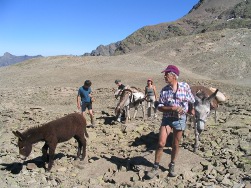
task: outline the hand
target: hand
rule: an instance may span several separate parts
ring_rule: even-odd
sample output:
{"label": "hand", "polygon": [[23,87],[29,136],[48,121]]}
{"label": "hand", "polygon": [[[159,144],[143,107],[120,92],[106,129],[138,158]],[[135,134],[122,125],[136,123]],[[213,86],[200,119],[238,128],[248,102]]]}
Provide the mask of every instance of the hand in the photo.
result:
{"label": "hand", "polygon": [[154,101],[154,107],[157,108],[159,104],[159,102],[158,101]]}
{"label": "hand", "polygon": [[179,114],[183,114],[184,112],[183,113],[183,108],[178,106],[179,107],[175,107],[175,111],[179,113]]}
{"label": "hand", "polygon": [[195,116],[195,110],[196,109],[192,108],[191,113],[191,115]]}

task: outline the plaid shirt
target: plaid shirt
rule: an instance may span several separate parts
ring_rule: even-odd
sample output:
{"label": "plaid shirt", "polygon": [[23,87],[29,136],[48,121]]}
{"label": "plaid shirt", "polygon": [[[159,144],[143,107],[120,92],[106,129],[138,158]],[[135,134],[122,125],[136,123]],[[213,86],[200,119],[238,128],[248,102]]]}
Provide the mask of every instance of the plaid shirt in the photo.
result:
{"label": "plaid shirt", "polygon": [[[166,86],[161,90],[159,99],[159,103],[158,107],[165,106],[178,106],[182,107],[184,112],[186,112],[181,116],[185,116],[185,114],[188,110],[188,103],[194,103],[195,101],[193,94],[192,95],[190,87],[187,83],[183,82],[178,82],[178,87],[176,92],[173,92],[173,90],[171,86],[169,85]],[[178,117],[178,113],[174,111],[163,112],[163,117]]]}

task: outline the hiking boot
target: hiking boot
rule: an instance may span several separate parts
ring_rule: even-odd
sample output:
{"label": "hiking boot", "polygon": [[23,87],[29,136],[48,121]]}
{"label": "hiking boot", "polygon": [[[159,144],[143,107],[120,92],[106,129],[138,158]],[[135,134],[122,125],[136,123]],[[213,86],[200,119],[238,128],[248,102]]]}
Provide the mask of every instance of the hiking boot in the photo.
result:
{"label": "hiking boot", "polygon": [[174,163],[170,163],[169,166],[169,171],[168,169],[169,173],[168,176],[171,177],[175,177],[176,175],[174,171],[174,168],[175,164]]}
{"label": "hiking boot", "polygon": [[150,171],[148,171],[146,175],[147,179],[153,179],[156,175],[157,177],[159,168],[158,166],[154,166]]}

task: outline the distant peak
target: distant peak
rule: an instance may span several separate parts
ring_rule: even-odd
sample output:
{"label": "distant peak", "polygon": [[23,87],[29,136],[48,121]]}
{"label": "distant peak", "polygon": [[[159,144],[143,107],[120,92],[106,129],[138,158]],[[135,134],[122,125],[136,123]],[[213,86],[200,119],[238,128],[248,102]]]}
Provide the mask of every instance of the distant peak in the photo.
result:
{"label": "distant peak", "polygon": [[5,51],[4,56],[8,56],[6,57],[10,56],[14,56],[8,52],[6,52]]}

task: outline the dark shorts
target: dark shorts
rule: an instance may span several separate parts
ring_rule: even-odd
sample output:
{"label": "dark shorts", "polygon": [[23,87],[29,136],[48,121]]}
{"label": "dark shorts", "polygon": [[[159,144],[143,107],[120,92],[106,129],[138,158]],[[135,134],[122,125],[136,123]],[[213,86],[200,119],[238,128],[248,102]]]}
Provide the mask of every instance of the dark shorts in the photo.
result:
{"label": "dark shorts", "polygon": [[162,119],[161,126],[170,126],[170,127],[175,129],[178,130],[185,130],[186,126],[186,117],[180,119],[176,118],[169,117],[167,118],[168,117],[163,117]]}
{"label": "dark shorts", "polygon": [[88,102],[81,102],[81,108],[83,113],[86,109],[87,108],[89,110],[93,109],[92,108],[92,103]]}

